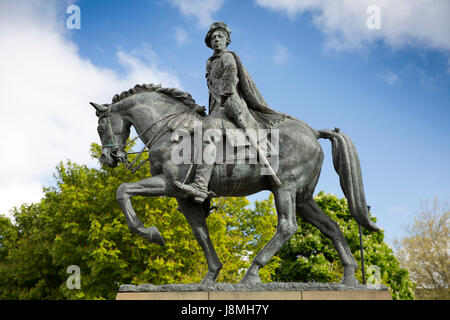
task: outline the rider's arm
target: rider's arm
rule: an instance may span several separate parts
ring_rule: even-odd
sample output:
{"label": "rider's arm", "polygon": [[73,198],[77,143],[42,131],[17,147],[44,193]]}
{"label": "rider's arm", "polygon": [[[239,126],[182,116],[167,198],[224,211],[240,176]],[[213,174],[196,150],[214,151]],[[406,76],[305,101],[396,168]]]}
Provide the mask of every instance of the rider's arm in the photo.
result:
{"label": "rider's arm", "polygon": [[234,57],[231,53],[228,52],[223,54],[222,59],[223,66],[224,70],[222,78],[221,88],[221,96],[228,97],[232,95],[235,87],[238,81],[237,72],[237,66]]}

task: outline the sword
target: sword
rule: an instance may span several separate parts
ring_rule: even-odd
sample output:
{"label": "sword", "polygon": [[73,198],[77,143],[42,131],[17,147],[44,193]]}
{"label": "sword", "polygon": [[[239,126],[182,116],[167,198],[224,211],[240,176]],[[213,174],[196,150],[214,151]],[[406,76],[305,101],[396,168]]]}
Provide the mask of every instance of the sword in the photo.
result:
{"label": "sword", "polygon": [[258,144],[254,139],[252,135],[248,134],[248,130],[244,130],[251,144],[257,151],[259,156],[263,163],[269,171],[271,177],[273,182],[275,183],[277,187],[280,187],[282,184],[280,180],[277,176],[275,172],[267,159],[265,155],[260,148]]}
{"label": "sword", "polygon": [[[251,134],[249,134],[247,129],[240,117],[240,110],[239,106],[236,106],[233,100],[228,97],[222,98],[221,104],[225,107],[226,113],[245,133],[249,140],[251,144],[257,151],[259,156],[263,163],[265,167],[269,170],[270,176],[277,187],[280,187],[282,184],[270,164],[265,155],[260,148],[257,142],[256,142]],[[230,104],[226,105],[226,103],[227,102]]]}

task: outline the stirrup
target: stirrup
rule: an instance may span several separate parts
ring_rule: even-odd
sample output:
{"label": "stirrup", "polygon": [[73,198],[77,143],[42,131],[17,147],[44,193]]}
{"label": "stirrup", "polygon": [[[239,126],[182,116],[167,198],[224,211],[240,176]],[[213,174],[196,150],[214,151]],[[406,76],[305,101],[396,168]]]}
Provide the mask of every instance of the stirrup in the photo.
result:
{"label": "stirrup", "polygon": [[207,199],[210,194],[208,191],[202,191],[190,185],[182,184],[182,183],[178,181],[174,181],[175,186],[180,190],[186,193],[192,198],[193,198],[193,201],[199,204],[201,204]]}
{"label": "stirrup", "polygon": [[[206,200],[215,196],[215,193],[213,191],[209,191],[204,195],[206,196],[201,195],[194,198],[194,202],[198,203],[199,204],[203,204]],[[215,208],[217,209],[217,207],[212,207]]]}

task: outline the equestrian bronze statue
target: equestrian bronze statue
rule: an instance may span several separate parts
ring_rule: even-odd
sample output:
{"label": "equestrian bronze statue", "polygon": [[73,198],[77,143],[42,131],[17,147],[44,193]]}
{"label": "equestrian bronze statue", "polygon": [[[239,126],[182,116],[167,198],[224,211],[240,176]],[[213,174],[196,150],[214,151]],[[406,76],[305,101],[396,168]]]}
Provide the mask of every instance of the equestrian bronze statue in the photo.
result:
{"label": "equestrian bronze statue", "polygon": [[[313,193],[319,178],[324,156],[318,139],[329,139],[332,144],[333,163],[352,215],[358,224],[371,231],[379,231],[378,227],[370,220],[364,192],[358,155],[354,145],[348,136],[338,130],[315,130],[299,119],[273,110],[268,107],[236,53],[226,50],[231,41],[229,28],[222,22],[213,23],[205,39],[207,46],[214,50],[214,55],[207,60],[206,75],[209,92],[209,116],[205,112],[205,108],[197,105],[189,94],[180,90],[151,84],[139,85],[114,97],[111,104],[90,103],[95,107],[98,118],[98,131],[102,145],[101,162],[113,168],[120,162],[131,167],[125,149],[132,125],[147,149],[152,177],[133,183],[124,183],[117,189],[117,200],[125,215],[130,230],[152,242],[164,246],[164,240],[156,227],[145,228],[133,209],[131,201],[132,196],[162,196],[175,197],[200,246],[203,250],[208,264],[208,271],[201,283],[213,283],[222,267],[210,238],[206,222],[210,209],[211,197],[246,196],[269,189],[274,195],[278,221],[275,235],[255,257],[240,283],[261,283],[259,272],[297,230],[297,215],[314,225],[333,242],[344,267],[342,283],[350,285],[358,283],[354,275],[357,264],[337,223],[323,213],[314,200]],[[231,144],[227,150],[236,150],[239,146],[235,135],[241,131],[247,139],[247,148],[253,148],[253,158],[258,160],[251,163],[247,152],[244,160],[232,154],[227,154],[225,162],[221,151]],[[268,132],[269,139],[260,139],[251,132]],[[184,148],[182,156],[191,160],[179,162],[180,146]]]}

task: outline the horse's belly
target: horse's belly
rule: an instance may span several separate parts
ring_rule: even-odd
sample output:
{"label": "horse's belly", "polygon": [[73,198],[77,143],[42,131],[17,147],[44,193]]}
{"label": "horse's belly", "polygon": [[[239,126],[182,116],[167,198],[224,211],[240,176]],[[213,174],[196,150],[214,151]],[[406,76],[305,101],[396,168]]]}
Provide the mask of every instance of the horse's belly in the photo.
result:
{"label": "horse's belly", "polygon": [[267,178],[268,176],[261,173],[261,165],[257,164],[221,164],[215,166],[211,176],[209,188],[218,196],[247,196],[263,190],[269,190],[270,184]]}

